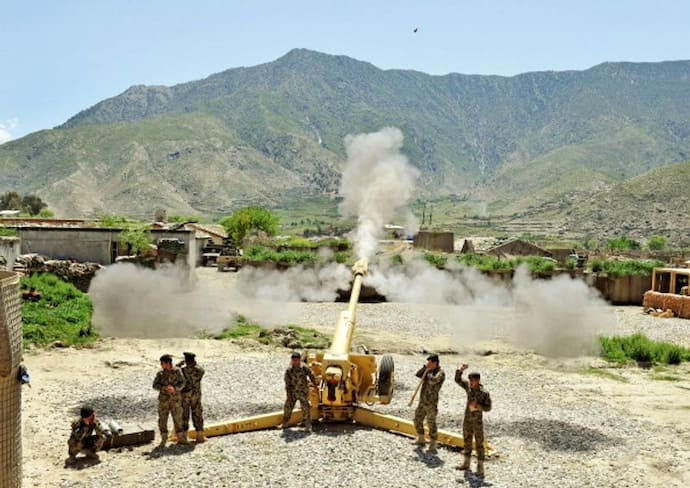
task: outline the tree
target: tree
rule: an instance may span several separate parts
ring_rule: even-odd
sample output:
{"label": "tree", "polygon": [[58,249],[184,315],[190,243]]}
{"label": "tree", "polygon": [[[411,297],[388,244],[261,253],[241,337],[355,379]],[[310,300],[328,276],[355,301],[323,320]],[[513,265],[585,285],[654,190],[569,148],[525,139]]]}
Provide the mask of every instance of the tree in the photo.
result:
{"label": "tree", "polygon": [[0,210],[18,210],[33,216],[39,214],[43,208],[47,208],[47,204],[39,197],[35,195],[28,194],[22,197],[15,191],[10,191],[0,195]]}
{"label": "tree", "polygon": [[223,226],[235,245],[240,247],[244,239],[248,236],[258,231],[262,231],[271,237],[277,232],[279,220],[277,216],[272,213],[268,210],[260,207],[245,207],[235,211],[232,215],[221,219],[219,223]]}
{"label": "tree", "polygon": [[10,191],[0,195],[0,210],[23,210],[23,204],[21,196],[16,192]]}
{"label": "tree", "polygon": [[47,208],[47,204],[43,202],[41,198],[35,195],[28,194],[23,197],[22,202],[22,206],[23,210],[31,215],[37,215],[42,209]]}
{"label": "tree", "polygon": [[664,250],[666,247],[666,241],[665,237],[658,235],[652,235],[648,240],[647,245],[649,250],[658,251]]}
{"label": "tree", "polygon": [[119,241],[122,246],[126,246],[131,254],[139,255],[143,251],[147,249],[149,245],[154,241],[151,236],[147,231],[147,226],[141,226],[139,227],[135,227],[122,231],[119,235]]}

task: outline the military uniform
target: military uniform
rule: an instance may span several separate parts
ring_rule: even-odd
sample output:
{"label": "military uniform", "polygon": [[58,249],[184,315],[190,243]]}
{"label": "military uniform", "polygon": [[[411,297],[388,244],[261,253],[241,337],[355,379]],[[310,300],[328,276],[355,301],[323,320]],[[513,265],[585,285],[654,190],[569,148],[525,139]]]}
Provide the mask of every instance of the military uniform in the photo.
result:
{"label": "military uniform", "polygon": [[425,417],[429,428],[429,435],[434,447],[437,436],[437,425],[436,420],[438,411],[437,406],[439,396],[439,392],[445,379],[445,374],[439,366],[433,370],[429,370],[425,376],[424,375],[427,366],[424,366],[417,371],[416,376],[420,378],[424,377],[422,384],[418,405],[415,411],[414,423],[417,434],[422,437],[424,436],[424,426],[423,424]]}
{"label": "military uniform", "polygon": [[[170,369],[161,369],[157,374],[153,383],[153,388],[159,391],[158,404],[158,410],[159,418],[158,423],[163,443],[167,439],[168,429],[168,414],[172,416],[174,427],[179,440],[183,432],[182,415],[182,398],[181,391],[186,383],[180,369],[175,366]],[[171,394],[164,389],[169,385],[175,387],[175,392]]]}
{"label": "military uniform", "polygon": [[316,384],[316,379],[310,368],[306,364],[301,364],[295,367],[291,366],[287,368],[284,377],[286,392],[286,400],[284,406],[284,414],[282,422],[282,426],[287,426],[297,400],[300,400],[300,406],[303,412],[303,417],[307,430],[311,430],[311,412],[309,400],[309,388],[307,378],[314,384]]}
{"label": "military uniform", "polygon": [[102,448],[106,438],[105,430],[99,419],[95,419],[91,424],[86,424],[80,416],[71,422],[71,434],[68,443],[68,451],[70,460],[74,460],[77,454],[83,451],[89,458],[97,458],[96,452]]}
{"label": "military uniform", "polygon": [[[463,452],[467,459],[471,454],[473,436],[476,447],[477,456],[478,460],[483,462],[485,458],[483,423],[483,412],[487,412],[491,410],[492,406],[491,398],[489,393],[481,384],[476,388],[471,388],[468,381],[462,379],[462,371],[457,370],[455,376],[455,382],[463,388],[467,394],[467,401],[463,423],[463,435],[464,447]],[[470,402],[476,402],[476,408],[471,410],[470,406]]]}
{"label": "military uniform", "polygon": [[188,431],[189,427],[190,411],[195,430],[199,433],[204,431],[203,410],[201,400],[201,381],[205,372],[203,368],[194,362],[187,362],[181,370],[184,377],[185,383],[182,393],[182,427],[184,432]]}

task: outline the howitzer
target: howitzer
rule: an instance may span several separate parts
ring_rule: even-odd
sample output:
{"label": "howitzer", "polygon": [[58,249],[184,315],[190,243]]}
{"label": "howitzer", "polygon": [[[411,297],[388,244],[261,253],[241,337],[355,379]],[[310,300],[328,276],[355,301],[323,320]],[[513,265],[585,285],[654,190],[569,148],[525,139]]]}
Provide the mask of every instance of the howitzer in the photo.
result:
{"label": "howitzer", "polygon": [[[360,405],[378,403],[389,404],[394,393],[394,364],[392,356],[384,354],[377,369],[375,356],[368,354],[355,354],[350,352],[356,320],[356,309],[364,277],[369,269],[366,259],[360,259],[352,268],[353,280],[348,309],[340,313],[330,348],[325,352],[313,352],[308,354],[306,361],[317,379],[319,387],[310,391],[311,418],[322,422],[349,421],[413,437],[417,435],[412,421],[376,412]],[[208,437],[275,427],[281,423],[283,411],[269,413],[205,427],[204,435]],[[439,429],[437,443],[457,447],[463,447],[463,439],[461,435]],[[301,409],[295,409],[288,424],[297,424],[302,418]],[[188,438],[195,439],[196,431],[188,431]]]}

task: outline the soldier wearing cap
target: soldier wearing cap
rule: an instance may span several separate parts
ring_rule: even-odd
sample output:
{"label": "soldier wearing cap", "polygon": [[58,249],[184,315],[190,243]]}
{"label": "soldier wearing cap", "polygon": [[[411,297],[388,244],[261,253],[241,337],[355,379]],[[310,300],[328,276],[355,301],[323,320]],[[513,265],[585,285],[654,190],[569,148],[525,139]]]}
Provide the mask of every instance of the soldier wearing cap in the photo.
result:
{"label": "soldier wearing cap", "polygon": [[158,404],[158,412],[159,418],[158,423],[161,436],[160,446],[164,446],[167,441],[168,435],[168,415],[172,416],[174,426],[177,438],[179,444],[187,444],[186,432],[183,431],[182,418],[182,403],[181,392],[185,384],[185,380],[179,368],[173,366],[172,358],[169,354],[165,354],[160,357],[161,370],[157,374],[153,383],[153,388],[159,391]]}
{"label": "soldier wearing cap", "polygon": [[462,374],[467,368],[468,364],[462,364],[456,371],[455,378],[455,382],[463,388],[467,394],[467,402],[463,421],[464,463],[458,467],[463,470],[469,469],[470,465],[471,454],[473,438],[475,443],[478,461],[476,474],[482,478],[484,475],[484,463],[485,457],[483,423],[483,412],[487,412],[491,410],[492,406],[491,398],[489,393],[480,382],[480,374],[477,372],[471,372],[468,377],[469,383],[462,378]]}
{"label": "soldier wearing cap", "polygon": [[76,460],[76,455],[83,452],[88,459],[98,460],[100,456],[95,452],[101,449],[106,438],[105,429],[95,415],[94,409],[88,406],[83,406],[80,410],[80,417],[73,420],[71,424],[71,434],[68,443],[68,451],[69,457],[66,464],[73,464]]}
{"label": "soldier wearing cap", "polygon": [[285,372],[284,379],[286,391],[286,398],[284,406],[284,413],[281,425],[281,429],[288,427],[289,422],[292,412],[297,400],[300,400],[300,406],[303,412],[303,417],[306,431],[311,433],[311,407],[308,399],[309,393],[308,379],[314,385],[316,385],[316,380],[314,374],[306,364],[302,364],[300,353],[294,351],[291,355],[291,363]]}
{"label": "soldier wearing cap", "polygon": [[415,412],[414,423],[417,434],[417,438],[415,444],[421,446],[425,445],[424,428],[424,419],[426,419],[429,429],[430,444],[429,442],[429,452],[435,452],[437,443],[437,425],[436,421],[438,409],[437,407],[440,390],[445,379],[445,374],[439,365],[439,356],[435,354],[428,356],[425,364],[417,371],[416,376],[421,378],[422,383],[418,406]]}
{"label": "soldier wearing cap", "polygon": [[205,441],[204,430],[203,410],[201,400],[201,381],[205,372],[203,368],[197,364],[195,354],[191,352],[184,352],[184,361],[178,363],[184,376],[185,384],[182,390],[182,427],[185,437],[189,427],[190,412],[196,433],[196,442],[201,443]]}

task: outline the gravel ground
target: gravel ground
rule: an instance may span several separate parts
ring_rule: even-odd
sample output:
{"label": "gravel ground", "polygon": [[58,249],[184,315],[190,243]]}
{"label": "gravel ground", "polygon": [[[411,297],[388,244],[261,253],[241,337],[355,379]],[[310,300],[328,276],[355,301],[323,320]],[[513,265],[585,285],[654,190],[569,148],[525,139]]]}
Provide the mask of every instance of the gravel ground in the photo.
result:
{"label": "gravel ground", "polygon": [[[286,431],[271,430],[215,437],[200,446],[169,446],[162,450],[153,450],[156,443],[103,453],[99,464],[64,468],[69,422],[83,402],[94,405],[99,415],[156,430],[156,395],[151,386],[161,353],[194,350],[207,373],[203,383],[206,424],[280,410],[284,399],[282,375],[290,351],[222,341],[191,339],[136,340],[132,339],[107,339],[90,349],[58,349],[30,352],[25,361],[31,371],[33,387],[23,393],[24,486],[99,487],[160,486],[185,484],[201,487],[381,486],[390,487],[492,486],[497,487],[690,487],[690,364],[654,371],[608,368],[599,358],[549,359],[504,340],[511,325],[509,310],[497,307],[481,310],[481,324],[490,332],[468,342],[468,329],[453,325],[478,319],[461,311],[421,305],[387,303],[359,305],[354,344],[367,343],[373,351],[393,352],[396,371],[396,392],[391,405],[373,407],[378,411],[411,419],[414,411],[406,405],[417,383],[414,373],[423,363],[427,350],[439,351],[447,377],[439,402],[439,428],[461,432],[464,392],[453,382],[455,367],[461,361],[482,372],[482,381],[491,393],[495,408],[485,415],[485,432],[496,454],[486,463],[486,480],[453,469],[461,459],[459,451],[442,447],[436,455],[414,447],[409,438],[350,424],[319,424],[310,436],[297,427]],[[690,346],[690,320],[654,318],[641,313],[641,307],[612,307],[611,332],[625,334],[641,331],[651,337]],[[330,332],[339,313],[347,305],[340,303],[297,304],[297,323]]]}

